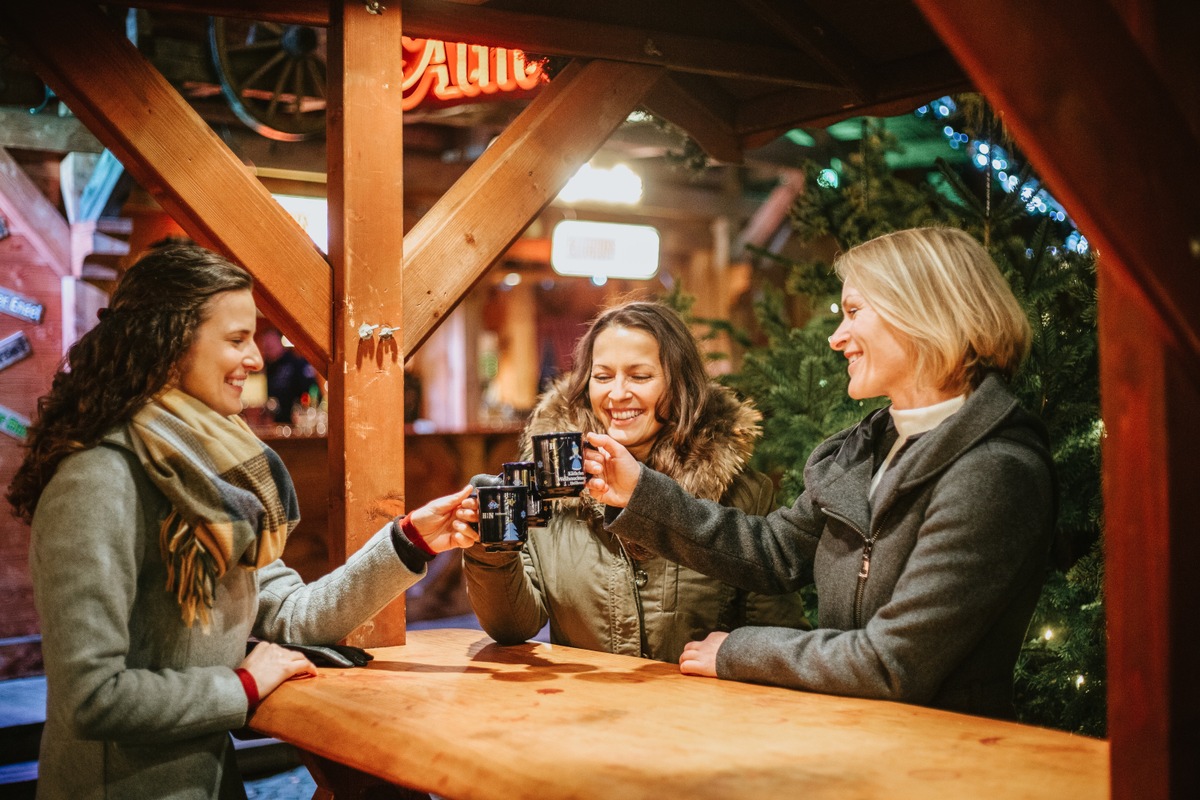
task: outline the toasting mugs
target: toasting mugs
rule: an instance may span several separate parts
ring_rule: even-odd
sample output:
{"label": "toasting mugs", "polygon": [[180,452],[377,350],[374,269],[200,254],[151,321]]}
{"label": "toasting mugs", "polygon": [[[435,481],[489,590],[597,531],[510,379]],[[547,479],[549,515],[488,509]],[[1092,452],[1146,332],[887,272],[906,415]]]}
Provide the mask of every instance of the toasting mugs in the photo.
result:
{"label": "toasting mugs", "polygon": [[470,482],[476,488],[479,539],[485,550],[493,552],[520,549],[527,540],[529,526],[546,526],[552,515],[552,500],[580,496],[587,482],[583,468],[583,440],[580,432],[555,432],[532,437],[533,461],[505,462],[499,475],[485,473],[474,476]]}
{"label": "toasting mugs", "polygon": [[502,485],[478,488],[477,492],[480,541],[486,551],[519,550],[527,540],[528,530],[527,506],[528,487]]}
{"label": "toasting mugs", "polygon": [[543,498],[555,499],[580,496],[588,480],[583,468],[583,443],[582,434],[578,432],[555,432],[532,436],[533,457],[536,465],[535,477],[538,494]]}

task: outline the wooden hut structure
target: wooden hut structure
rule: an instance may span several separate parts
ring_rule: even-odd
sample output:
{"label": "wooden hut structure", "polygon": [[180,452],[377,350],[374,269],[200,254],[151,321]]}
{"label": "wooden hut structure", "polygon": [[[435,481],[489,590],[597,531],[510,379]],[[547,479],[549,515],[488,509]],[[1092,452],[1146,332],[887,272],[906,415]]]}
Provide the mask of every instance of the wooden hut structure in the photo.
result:
{"label": "wooden hut structure", "polygon": [[[330,243],[328,262],[171,86],[86,0],[45,0],[0,8],[0,32],[190,235],[246,265],[258,280],[260,304],[330,381],[330,528],[341,559],[358,547],[370,516],[388,510],[394,479],[376,466],[395,462],[405,443],[394,398],[402,395],[404,355],[413,352],[570,177],[639,103],[684,128],[714,158],[727,161],[793,127],[905,110],[947,92],[976,86],[1002,114],[1025,152],[1100,253],[1100,326],[1107,548],[1111,769],[1113,798],[1180,798],[1200,796],[1200,682],[1200,641],[1185,623],[1200,602],[1200,584],[1185,577],[1200,551],[1200,539],[1186,530],[1200,514],[1200,494],[1182,455],[1200,442],[1198,358],[1200,354],[1200,55],[1197,5],[1169,0],[1062,0],[1056,2],[932,0],[868,3],[816,0],[663,0],[637,3],[572,0],[333,0],[140,0],[139,7],[325,28],[330,62],[327,121]],[[401,36],[468,40],[574,59],[406,236],[398,224],[402,192]],[[404,638],[403,613],[392,608],[358,636],[359,642],[397,644]],[[363,323],[399,327],[393,341],[359,339]],[[44,247],[63,247],[63,231],[43,231]]]}

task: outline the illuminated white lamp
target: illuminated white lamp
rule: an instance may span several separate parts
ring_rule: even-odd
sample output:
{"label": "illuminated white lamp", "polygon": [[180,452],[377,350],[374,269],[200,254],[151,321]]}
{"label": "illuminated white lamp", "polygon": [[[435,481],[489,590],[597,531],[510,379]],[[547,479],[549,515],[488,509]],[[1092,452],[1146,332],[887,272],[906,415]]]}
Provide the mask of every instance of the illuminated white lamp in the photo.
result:
{"label": "illuminated white lamp", "polygon": [[608,169],[594,167],[589,163],[584,163],[557,196],[560,201],[570,203],[589,201],[627,205],[635,205],[640,201],[643,189],[641,178],[629,166],[619,163]]}
{"label": "illuminated white lamp", "polygon": [[657,230],[651,226],[574,220],[563,220],[556,224],[551,236],[551,267],[560,275],[593,278],[649,279],[657,273],[659,261],[660,238]]}
{"label": "illuminated white lamp", "polygon": [[328,217],[327,202],[326,198],[281,194],[272,194],[274,198],[285,211],[296,220],[320,250],[324,253],[328,252]]}

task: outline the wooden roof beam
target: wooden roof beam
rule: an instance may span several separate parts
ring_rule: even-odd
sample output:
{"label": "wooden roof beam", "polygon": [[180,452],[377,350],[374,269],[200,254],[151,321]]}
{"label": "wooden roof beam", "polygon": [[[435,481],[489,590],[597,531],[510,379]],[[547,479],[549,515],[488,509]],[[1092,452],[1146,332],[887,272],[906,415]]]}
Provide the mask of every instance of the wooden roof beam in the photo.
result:
{"label": "wooden roof beam", "polygon": [[733,98],[711,80],[702,76],[673,73],[668,73],[652,88],[643,101],[643,105],[651,112],[684,130],[715,161],[730,164],[742,163],[743,158],[742,146],[729,121],[733,117],[735,105]]}
{"label": "wooden roof beam", "polygon": [[58,153],[79,152],[98,153],[105,149],[76,117],[63,117],[48,113],[31,114],[23,108],[0,108],[0,147],[36,150]]}
{"label": "wooden roof beam", "polygon": [[0,212],[4,217],[11,232],[25,237],[39,255],[56,274],[67,276],[72,275],[72,236],[69,226],[54,204],[46,198],[21,167],[4,148],[0,147]]}
{"label": "wooden roof beam", "polygon": [[586,64],[572,63],[551,82],[405,237],[403,353],[413,353],[575,173],[602,145],[661,76],[660,68],[595,60]]}
{"label": "wooden roof beam", "polygon": [[[841,85],[820,65],[796,50],[751,43],[697,37],[587,20],[513,12],[442,0],[404,0],[405,36],[467,42],[522,49],[537,54],[599,59],[671,68],[675,70],[731,78],[744,78],[795,86],[830,89]],[[309,1],[289,2],[287,11],[273,7],[265,0],[259,0],[248,10],[233,2],[186,2],[182,0],[141,0],[136,4],[145,8],[264,19],[313,25],[328,25],[328,4]]]}
{"label": "wooden roof beam", "polygon": [[832,92],[801,89],[768,93],[744,102],[738,107],[733,126],[742,138],[743,146],[748,149],[766,142],[778,135],[781,130],[801,126],[825,126],[852,116],[885,116],[904,113],[933,98],[950,93],[969,90],[972,84],[949,53],[938,53],[883,65],[877,68],[874,94],[869,102],[858,102],[849,90]]}
{"label": "wooden roof beam", "polygon": [[255,274],[258,301],[303,353],[321,372],[328,369],[331,349],[332,283],[330,268],[306,234],[146,58],[108,22],[95,5],[79,0],[64,0],[54,3],[11,3],[0,5],[0,31],[136,179],[194,239],[233,258]]}
{"label": "wooden roof beam", "polygon": [[858,56],[850,45],[833,27],[813,13],[804,3],[790,0],[737,0],[742,6],[806,53],[838,80],[857,102],[863,103],[869,100],[873,92],[869,84],[870,71],[865,61]]}

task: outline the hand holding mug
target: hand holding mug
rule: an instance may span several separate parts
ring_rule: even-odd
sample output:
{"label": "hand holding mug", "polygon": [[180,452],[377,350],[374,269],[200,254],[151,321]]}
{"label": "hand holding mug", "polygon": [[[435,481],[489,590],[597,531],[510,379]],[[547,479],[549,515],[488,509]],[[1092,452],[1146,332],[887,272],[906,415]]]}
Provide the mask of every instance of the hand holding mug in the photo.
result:
{"label": "hand holding mug", "polygon": [[589,433],[585,435],[590,448],[585,449],[583,467],[585,472],[594,477],[588,480],[587,487],[593,499],[606,505],[623,508],[627,505],[640,475],[640,464],[623,445],[605,434]]}
{"label": "hand holding mug", "polygon": [[471,486],[467,486],[455,494],[449,495],[433,500],[410,513],[410,520],[430,548],[436,552],[441,552],[454,548],[469,548],[478,538],[478,534],[468,523],[473,520],[474,511],[466,503],[473,490]]}

